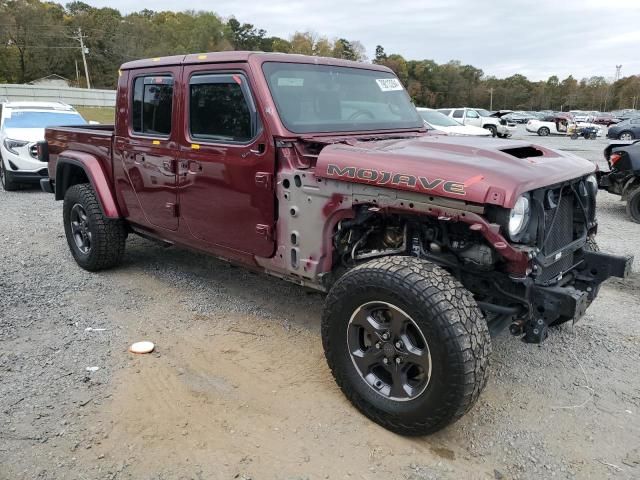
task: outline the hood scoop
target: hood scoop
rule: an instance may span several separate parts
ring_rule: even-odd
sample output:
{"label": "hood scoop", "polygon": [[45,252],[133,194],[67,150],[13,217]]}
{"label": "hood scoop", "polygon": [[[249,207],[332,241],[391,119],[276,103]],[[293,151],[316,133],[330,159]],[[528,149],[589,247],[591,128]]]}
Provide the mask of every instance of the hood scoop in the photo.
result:
{"label": "hood scoop", "polygon": [[518,147],[502,149],[500,150],[503,152],[517,158],[523,159],[535,157],[545,156],[545,152],[533,146],[518,146]]}

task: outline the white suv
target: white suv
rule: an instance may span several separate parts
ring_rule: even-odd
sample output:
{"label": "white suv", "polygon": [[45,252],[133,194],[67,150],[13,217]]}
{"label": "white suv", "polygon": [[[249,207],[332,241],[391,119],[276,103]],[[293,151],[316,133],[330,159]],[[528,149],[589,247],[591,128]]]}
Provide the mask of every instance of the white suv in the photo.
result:
{"label": "white suv", "polygon": [[485,128],[491,132],[492,136],[496,136],[504,138],[510,137],[517,129],[515,122],[511,122],[499,117],[511,111],[501,111],[494,114],[484,109],[460,107],[458,108],[448,108],[438,109],[438,111],[453,118],[464,125],[468,125]]}
{"label": "white suv", "polygon": [[6,191],[15,190],[19,184],[38,184],[40,179],[48,177],[47,166],[37,159],[36,144],[44,139],[44,131],[47,126],[67,126],[88,124],[84,118],[71,106],[56,102],[7,102],[0,104],[0,182]]}

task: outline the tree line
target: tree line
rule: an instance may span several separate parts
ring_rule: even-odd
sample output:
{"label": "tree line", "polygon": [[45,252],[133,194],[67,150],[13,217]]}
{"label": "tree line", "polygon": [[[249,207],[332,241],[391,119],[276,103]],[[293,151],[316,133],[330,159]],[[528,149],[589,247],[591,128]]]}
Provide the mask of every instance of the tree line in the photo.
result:
{"label": "tree line", "polygon": [[[86,86],[80,47],[81,37],[85,48],[92,88],[114,88],[117,82],[117,70],[122,63],[135,59],[189,53],[231,50],[255,50],[335,57],[365,62],[369,60],[361,43],[357,40],[342,38],[333,39],[311,32],[294,32],[287,38],[267,35],[267,31],[248,23],[242,23],[235,18],[224,19],[212,12],[198,11],[177,12],[144,10],[124,15],[114,8],[96,8],[77,0],[65,5],[37,0],[0,0],[0,83],[24,83],[55,73],[80,86]],[[485,75],[481,69],[454,60],[441,65],[431,60],[408,60],[397,54],[387,54],[382,46],[377,46],[372,62],[390,67],[399,76],[416,104],[435,108],[445,106],[471,106],[499,109],[545,110],[640,108],[640,75],[628,76],[611,83],[603,77],[592,77],[579,80],[571,76],[561,80],[555,75],[544,81],[532,82],[520,73],[501,79]]]}

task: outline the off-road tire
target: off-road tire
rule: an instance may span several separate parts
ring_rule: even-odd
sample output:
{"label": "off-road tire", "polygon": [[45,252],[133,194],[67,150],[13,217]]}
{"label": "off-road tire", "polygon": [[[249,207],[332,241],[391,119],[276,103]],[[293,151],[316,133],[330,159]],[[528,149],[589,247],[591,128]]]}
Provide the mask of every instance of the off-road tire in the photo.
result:
{"label": "off-road tire", "polygon": [[4,165],[4,161],[0,156],[0,182],[2,186],[5,191],[14,191],[18,189],[18,184],[13,181],[13,180],[8,178],[6,169]]}
{"label": "off-road tire", "polygon": [[640,223],[640,186],[628,193],[626,208],[627,213],[630,219],[636,223]]}
{"label": "off-road tire", "polygon": [[[487,382],[491,342],[487,324],[470,293],[448,272],[426,261],[412,257],[387,257],[365,263],[347,272],[334,285],[326,298],[322,321],[322,338],[326,358],[337,384],[356,408],[373,421],[398,434],[414,436],[433,433],[452,423],[464,415],[475,403]],[[366,383],[352,362],[347,344],[347,327],[352,314],[362,305],[374,301],[387,302],[400,308],[410,316],[428,342],[432,363],[431,377],[424,391],[412,400],[400,401],[382,396]]]}
{"label": "off-road tire", "polygon": [[485,129],[490,131],[493,138],[497,136],[497,128],[494,126],[486,126]]}
{"label": "off-road tire", "polygon": [[538,135],[541,136],[548,136],[550,133],[550,129],[547,127],[541,127],[537,132]]}
{"label": "off-road tire", "polygon": [[[104,216],[94,190],[89,183],[74,185],[68,189],[64,197],[63,214],[65,233],[69,247],[74,258],[80,267],[89,271],[97,271],[110,268],[119,264],[124,254],[127,232],[124,222],[119,219],[109,219]],[[71,210],[77,204],[81,205],[85,212],[88,220],[88,227],[92,237],[90,250],[86,253],[80,251],[73,237],[70,220]]]}

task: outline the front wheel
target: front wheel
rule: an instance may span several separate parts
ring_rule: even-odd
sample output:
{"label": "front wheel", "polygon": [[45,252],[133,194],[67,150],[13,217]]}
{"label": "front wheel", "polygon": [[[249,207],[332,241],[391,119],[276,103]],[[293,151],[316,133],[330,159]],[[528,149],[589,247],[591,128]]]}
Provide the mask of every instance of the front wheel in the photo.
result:
{"label": "front wheel", "polygon": [[8,176],[4,165],[4,161],[0,156],[0,183],[5,191],[13,191],[17,190],[18,186],[13,180],[13,179]]}
{"label": "front wheel", "polygon": [[492,126],[486,126],[485,129],[490,131],[493,138],[497,136],[497,131],[496,127]]}
{"label": "front wheel", "polygon": [[71,252],[78,265],[87,271],[96,271],[109,268],[119,264],[124,253],[127,232],[123,221],[118,219],[109,219],[104,216],[94,190],[90,184],[76,184],[69,188],[65,195],[63,209],[63,218],[66,237]]}
{"label": "front wheel", "polygon": [[389,257],[362,264],[343,275],[332,288],[326,300],[322,323],[322,337],[326,358],[337,383],[356,408],[369,418],[387,429],[403,435],[425,435],[439,430],[463,416],[473,405],[486,385],[491,344],[487,325],[472,296],[459,282],[443,269],[428,262],[412,257]]}

